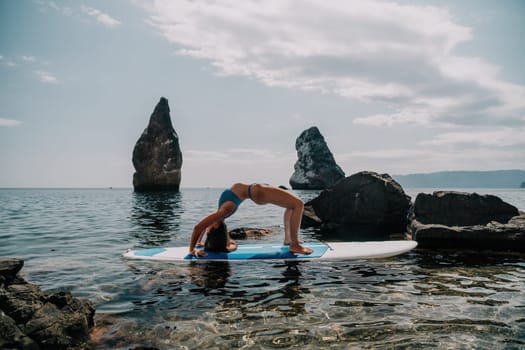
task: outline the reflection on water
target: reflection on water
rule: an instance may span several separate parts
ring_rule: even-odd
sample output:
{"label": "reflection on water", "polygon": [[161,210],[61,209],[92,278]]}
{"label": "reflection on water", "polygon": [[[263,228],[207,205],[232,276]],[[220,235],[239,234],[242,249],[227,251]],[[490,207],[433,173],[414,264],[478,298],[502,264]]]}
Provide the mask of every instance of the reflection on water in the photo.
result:
{"label": "reflection on water", "polygon": [[228,281],[228,279],[231,273],[230,262],[190,262],[190,276],[193,283],[198,287],[191,290],[191,292],[203,294],[205,296],[216,293],[216,291],[225,287]]}
{"label": "reflection on water", "polygon": [[133,204],[130,217],[131,223],[135,225],[131,231],[131,235],[139,240],[140,244],[146,246],[157,246],[169,242],[175,232],[179,231],[180,219],[183,212],[183,202],[182,193],[178,192],[167,191],[165,192],[149,192],[133,193]]}

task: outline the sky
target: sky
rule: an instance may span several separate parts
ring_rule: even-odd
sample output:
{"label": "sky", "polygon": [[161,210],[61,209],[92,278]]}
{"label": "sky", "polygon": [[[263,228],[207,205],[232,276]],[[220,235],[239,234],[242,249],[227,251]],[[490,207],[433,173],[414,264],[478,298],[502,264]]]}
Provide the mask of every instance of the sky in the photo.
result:
{"label": "sky", "polygon": [[297,159],[295,140],[306,129],[317,126],[346,176],[365,170],[393,175],[451,170],[525,169],[525,40],[525,2],[520,0],[420,0],[359,0],[217,0],[130,0],[94,1],[0,0],[0,187],[131,187],[134,169],[131,161],[132,151],[160,97],[167,97],[183,156],[181,187],[224,187],[236,182],[261,182],[287,185]]}

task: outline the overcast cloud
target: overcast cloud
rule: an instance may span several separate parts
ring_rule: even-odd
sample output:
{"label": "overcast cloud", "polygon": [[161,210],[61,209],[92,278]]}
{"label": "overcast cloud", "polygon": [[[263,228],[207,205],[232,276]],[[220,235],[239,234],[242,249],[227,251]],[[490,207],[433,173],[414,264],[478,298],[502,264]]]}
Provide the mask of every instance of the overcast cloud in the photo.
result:
{"label": "overcast cloud", "polygon": [[363,115],[353,121],[359,124],[378,126],[389,126],[402,123],[448,126],[481,125],[489,124],[525,126],[525,87],[498,79],[499,68],[480,57],[465,57],[454,53],[457,47],[472,38],[472,29],[457,22],[446,9],[430,6],[411,6],[382,1],[349,1],[337,2],[318,0],[307,1],[281,0],[260,2],[256,1],[190,1],[176,2],[161,0],[153,3],[143,3],[150,13],[149,21],[171,42],[178,45],[177,54],[209,60],[219,75],[234,75],[254,77],[267,85],[312,90],[372,102],[388,103],[390,111],[377,115]]}

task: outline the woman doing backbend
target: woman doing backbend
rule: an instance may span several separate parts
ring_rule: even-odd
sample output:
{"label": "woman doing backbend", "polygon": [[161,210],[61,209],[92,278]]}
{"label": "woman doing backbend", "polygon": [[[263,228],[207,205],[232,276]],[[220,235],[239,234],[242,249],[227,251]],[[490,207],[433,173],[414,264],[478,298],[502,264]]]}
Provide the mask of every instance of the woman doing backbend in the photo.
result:
{"label": "woman doing backbend", "polygon": [[194,228],[190,241],[189,248],[190,254],[197,257],[206,255],[205,251],[195,249],[196,245],[200,243],[204,234],[208,233],[207,245],[211,247],[211,235],[216,235],[222,232],[226,237],[224,251],[231,251],[236,249],[236,245],[234,241],[230,239],[224,223],[224,219],[232,215],[243,201],[248,198],[257,204],[273,204],[285,208],[284,219],[285,236],[284,243],[289,245],[289,251],[296,254],[311,254],[312,250],[300,244],[298,237],[304,206],[303,201],[292,193],[286,190],[272,186],[260,184],[252,184],[236,183],[229,189],[224,190],[219,199],[218,208],[215,212],[210,214],[202,219]]}

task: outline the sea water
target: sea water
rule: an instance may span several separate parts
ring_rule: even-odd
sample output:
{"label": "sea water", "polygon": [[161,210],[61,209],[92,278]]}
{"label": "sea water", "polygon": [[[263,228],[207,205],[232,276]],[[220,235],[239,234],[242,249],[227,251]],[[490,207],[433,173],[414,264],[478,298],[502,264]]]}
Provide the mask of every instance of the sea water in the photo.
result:
{"label": "sea water", "polygon": [[[200,218],[214,210],[221,189],[183,189],[178,193],[138,194],[129,189],[0,189],[0,256],[24,258],[23,277],[47,290],[67,290],[77,297],[89,298],[97,305],[96,324],[91,347],[95,349],[127,349],[141,346],[162,349],[280,349],[287,348],[322,349],[525,349],[525,254],[475,253],[440,251],[414,251],[397,257],[378,260],[343,261],[283,262],[252,261],[246,262],[195,262],[161,263],[125,260],[120,256],[126,249],[162,246],[186,246],[193,227]],[[282,242],[282,210],[273,206],[258,206],[247,200],[227,222],[229,230],[237,227],[276,228],[277,234],[257,239],[273,242]],[[525,189],[465,189],[469,192],[493,194],[525,211]],[[301,230],[301,239],[308,242],[321,239],[314,230]],[[296,191],[305,201],[318,195],[316,191]],[[411,197],[434,189],[406,189]]]}

